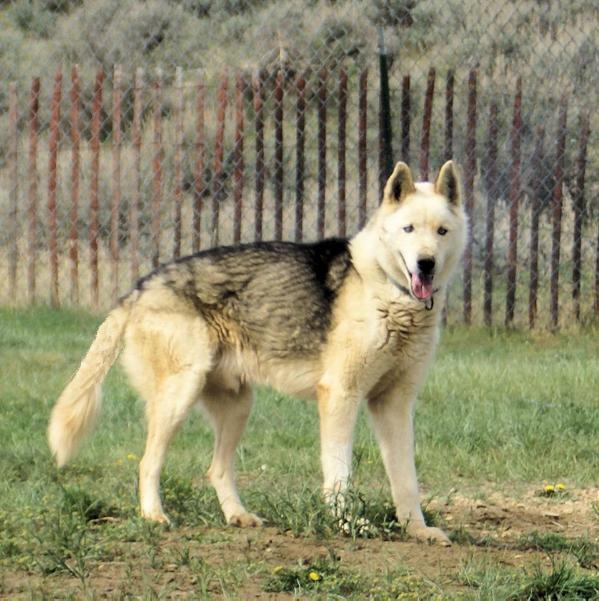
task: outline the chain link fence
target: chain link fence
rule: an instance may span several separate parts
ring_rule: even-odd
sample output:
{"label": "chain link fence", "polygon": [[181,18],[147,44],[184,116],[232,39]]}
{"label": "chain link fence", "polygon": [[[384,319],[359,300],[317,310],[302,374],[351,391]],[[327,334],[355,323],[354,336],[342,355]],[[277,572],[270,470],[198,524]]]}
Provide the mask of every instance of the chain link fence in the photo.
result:
{"label": "chain link fence", "polygon": [[406,160],[420,179],[433,178],[443,161],[452,157],[461,165],[473,231],[462,272],[449,294],[447,321],[554,326],[599,315],[599,236],[597,114],[599,75],[598,17],[593,0],[462,0],[269,1],[265,0],[17,0],[0,4],[0,244],[1,302],[107,307],[130,288],[134,279],[164,261],[219,244],[266,239],[312,240],[331,235],[353,235],[380,201],[381,184],[393,160]]}

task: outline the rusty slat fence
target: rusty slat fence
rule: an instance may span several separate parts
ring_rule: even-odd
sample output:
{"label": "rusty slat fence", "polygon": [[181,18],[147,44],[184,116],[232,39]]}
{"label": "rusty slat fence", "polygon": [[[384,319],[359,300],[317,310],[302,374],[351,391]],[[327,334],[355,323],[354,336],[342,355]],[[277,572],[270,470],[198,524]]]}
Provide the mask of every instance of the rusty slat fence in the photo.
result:
{"label": "rusty slat fence", "polygon": [[[99,69],[93,82],[81,82],[76,66],[70,70],[70,82],[58,71],[49,90],[35,77],[28,92],[8,83],[8,130],[5,168],[7,225],[0,261],[6,286],[1,302],[105,307],[126,291],[136,277],[165,261],[218,244],[267,239],[311,240],[331,235],[353,235],[379,203],[380,166],[386,164],[379,133],[381,103],[367,70],[328,69],[247,73],[226,71],[209,81],[203,72],[146,73],[139,69],[132,75],[131,97],[124,96],[126,73],[117,65],[109,75]],[[448,70],[443,78],[432,66],[423,89],[413,87],[410,74],[403,75],[395,95],[397,158],[411,163],[416,177],[432,178],[442,159],[455,158],[463,169],[465,205],[471,229],[461,280],[450,295],[448,322],[558,327],[563,322],[586,320],[599,314],[599,220],[586,198],[585,182],[591,124],[589,108],[571,108],[565,94],[553,109],[551,118],[527,132],[523,126],[530,108],[525,81],[514,81],[502,103],[485,90],[486,82],[477,71]],[[509,132],[507,179],[500,176],[501,131]],[[432,131],[442,131],[441,148],[436,149]],[[93,83],[90,97],[83,97],[82,87]],[[67,123],[68,133],[61,136],[60,123]]]}

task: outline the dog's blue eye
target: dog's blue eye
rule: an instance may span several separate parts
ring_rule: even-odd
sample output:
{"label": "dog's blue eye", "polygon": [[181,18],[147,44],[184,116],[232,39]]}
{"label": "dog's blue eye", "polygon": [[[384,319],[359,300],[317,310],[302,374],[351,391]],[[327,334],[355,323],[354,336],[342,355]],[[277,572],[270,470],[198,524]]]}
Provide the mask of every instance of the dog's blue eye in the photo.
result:
{"label": "dog's blue eye", "polygon": [[410,233],[414,231],[414,229],[413,225],[407,225],[409,226],[405,226],[403,229],[406,233]]}
{"label": "dog's blue eye", "polygon": [[442,236],[446,235],[448,232],[448,230],[447,229],[443,227],[439,227],[437,231],[438,234]]}

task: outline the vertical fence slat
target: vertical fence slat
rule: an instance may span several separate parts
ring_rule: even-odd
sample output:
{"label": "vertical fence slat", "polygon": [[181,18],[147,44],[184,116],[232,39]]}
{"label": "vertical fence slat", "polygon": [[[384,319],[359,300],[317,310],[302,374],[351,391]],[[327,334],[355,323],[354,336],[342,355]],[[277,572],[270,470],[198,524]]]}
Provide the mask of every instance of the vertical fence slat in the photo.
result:
{"label": "vertical fence slat", "polygon": [[411,115],[411,80],[410,75],[405,75],[402,80],[401,112],[400,116],[401,122],[401,160],[409,165],[411,160],[410,153],[410,137]]}
{"label": "vertical fence slat", "polygon": [[422,181],[428,181],[429,175],[430,139],[434,93],[436,74],[434,67],[431,67],[428,72],[423,115],[423,120],[421,136],[420,163],[420,177]]}
{"label": "vertical fence slat", "polygon": [[274,208],[274,237],[277,241],[282,239],[283,225],[283,180],[284,176],[283,167],[283,152],[284,148],[283,127],[283,98],[284,74],[282,70],[279,70],[276,77],[274,99],[275,103],[274,110],[275,129],[274,176],[275,205]]}
{"label": "vertical fence slat", "polygon": [[497,158],[498,148],[497,144],[498,138],[498,107],[496,102],[492,102],[490,109],[487,148],[488,167],[487,172],[487,198],[485,218],[485,244],[484,267],[484,292],[483,305],[484,323],[488,326],[492,325],[493,271],[494,251],[495,206],[498,195],[498,181]]}
{"label": "vertical fence slat", "polygon": [[69,247],[71,304],[79,305],[79,239],[78,230],[80,183],[80,142],[81,138],[80,127],[80,88],[78,70],[78,66],[73,66],[71,70],[70,111],[71,166],[71,191]]}
{"label": "vertical fence slat", "polygon": [[62,73],[59,69],[55,76],[51,107],[51,112],[49,128],[48,183],[48,239],[50,262],[50,304],[55,307],[59,305],[59,278],[58,255],[57,226],[57,202],[56,198],[57,180],[57,167],[59,136],[61,99],[62,95]]}
{"label": "vertical fence slat", "polygon": [[342,237],[346,237],[346,132],[347,110],[347,71],[342,67],[339,72],[338,109],[338,235]]}
{"label": "vertical fence slat", "polygon": [[143,69],[137,68],[135,73],[134,92],[133,113],[132,132],[134,184],[129,219],[130,254],[131,260],[131,276],[134,281],[138,279],[139,275],[139,219],[141,200],[141,144],[142,146],[141,133],[142,103],[143,99],[144,83]]}
{"label": "vertical fence slat", "polygon": [[545,132],[543,126],[539,126],[536,131],[535,145],[531,162],[531,166],[533,177],[532,186],[531,209],[530,254],[530,266],[529,295],[529,327],[533,328],[535,325],[537,312],[537,298],[539,278],[538,263],[539,265],[539,224],[541,204],[541,198],[543,194],[544,180],[544,173],[543,169],[544,159],[544,144]]}
{"label": "vertical fence slat", "polygon": [[513,326],[516,297],[517,255],[518,214],[521,189],[521,179],[520,175],[521,163],[520,152],[521,144],[522,122],[521,108],[522,102],[522,80],[518,77],[513,109],[513,118],[511,136],[511,164],[509,206],[509,232],[507,266],[507,280],[505,326]]}
{"label": "vertical fence slat", "polygon": [[264,98],[262,73],[258,70],[254,74],[252,79],[253,95],[253,104],[255,115],[255,224],[255,240],[259,242],[262,238],[263,224],[264,189],[265,175],[264,140],[264,117],[263,110]]}
{"label": "vertical fence slat", "polygon": [[560,102],[554,174],[554,188],[552,198],[552,238],[551,261],[550,300],[550,308],[551,328],[556,329],[559,323],[559,270],[561,243],[561,230],[563,195],[563,180],[565,155],[568,99],[564,94]]}
{"label": "vertical fence slat", "polygon": [[[445,93],[445,122],[444,151],[443,156],[445,161],[450,160],[453,156],[453,137],[454,115],[454,88],[455,78],[453,70],[449,70],[447,73]],[[447,290],[445,301],[443,308],[442,322],[446,326],[449,309],[449,290]]]}
{"label": "vertical fence slat", "polygon": [[118,297],[119,287],[119,223],[121,199],[121,141],[122,137],[121,128],[122,104],[122,70],[120,65],[115,65],[113,71],[112,114],[112,192],[110,216],[110,249],[112,269],[112,301],[115,302]]}
{"label": "vertical fence slat", "polygon": [[298,74],[296,81],[297,94],[296,113],[296,180],[295,185],[296,189],[295,204],[295,241],[298,242],[302,240],[303,236],[303,216],[304,194],[305,162],[305,124],[306,102],[305,93],[306,79],[304,74]]}
{"label": "vertical fence slat", "polygon": [[9,144],[8,159],[9,183],[9,203],[10,207],[9,224],[9,242],[10,246],[9,271],[9,285],[10,297],[13,302],[18,298],[17,281],[17,273],[19,253],[18,248],[18,205],[19,187],[18,164],[18,142],[19,138],[18,125],[18,101],[16,83],[10,82],[8,88],[8,102],[9,106],[8,113]]}
{"label": "vertical fence slat", "polygon": [[322,68],[319,73],[318,96],[318,186],[317,213],[317,235],[318,239],[324,238],[325,234],[326,208],[326,187],[327,173],[326,152],[327,148],[326,144],[327,98],[327,88],[328,72],[326,68]]}
{"label": "vertical fence slat", "polygon": [[153,87],[154,130],[153,133],[153,157],[152,166],[153,170],[152,185],[151,218],[152,246],[152,264],[153,268],[157,268],[160,263],[161,214],[162,194],[162,158],[163,154],[162,143],[162,71],[157,69]]}
{"label": "vertical fence slat", "polygon": [[245,87],[245,80],[242,74],[238,72],[236,80],[235,101],[235,112],[236,116],[235,129],[234,170],[234,242],[239,243],[241,239],[242,227],[242,207],[243,195],[244,173],[244,165],[243,150],[244,126],[243,99]]}
{"label": "vertical fence slat", "polygon": [[469,219],[468,236],[464,257],[463,298],[463,308],[464,322],[470,325],[472,316],[472,251],[473,247],[472,232],[472,217],[474,205],[474,196],[473,191],[476,166],[476,120],[477,90],[477,70],[471,70],[468,79],[467,125],[466,142],[466,153],[464,186],[465,204],[466,213]]}
{"label": "vertical fence slat", "polygon": [[379,103],[379,199],[382,200],[385,185],[387,178],[391,175],[393,168],[392,128],[391,115],[389,81],[389,70],[387,50],[385,46],[384,33],[383,28],[379,26],[379,76],[380,80]]}
{"label": "vertical fence slat", "polygon": [[444,149],[444,161],[450,160],[453,156],[453,140],[454,118],[454,95],[455,75],[453,70],[449,70],[447,74],[445,96],[446,101],[445,108],[445,126]]}
{"label": "vertical fence slat", "polygon": [[38,189],[38,163],[39,113],[40,77],[35,77],[32,81],[29,106],[29,138],[28,177],[29,181],[28,200],[28,259],[28,299],[30,303],[35,302],[36,296],[37,221]]}
{"label": "vertical fence slat", "polygon": [[222,197],[224,148],[224,139],[228,81],[228,74],[225,69],[221,76],[218,92],[217,101],[218,105],[216,119],[216,130],[214,152],[214,160],[212,188],[212,220],[211,224],[212,234],[212,245],[215,246],[219,244],[219,226],[220,202]]}
{"label": "vertical fence slat", "polygon": [[175,91],[174,114],[175,144],[173,160],[173,175],[174,179],[173,206],[174,231],[173,250],[173,257],[178,259],[181,255],[182,231],[182,212],[183,192],[182,169],[184,133],[183,128],[184,101],[183,78],[183,71],[181,67],[177,67],[175,74]]}
{"label": "vertical fence slat", "polygon": [[358,125],[358,155],[359,189],[358,193],[359,201],[359,227],[360,229],[365,225],[367,216],[367,187],[368,183],[367,176],[367,116],[368,106],[367,102],[368,92],[368,69],[364,69],[360,74],[359,85],[359,93],[358,110],[359,114]]}
{"label": "vertical fence slat", "polygon": [[91,149],[92,155],[91,164],[89,238],[91,285],[91,303],[94,308],[98,308],[99,302],[98,244],[99,224],[99,198],[98,194],[99,182],[100,154],[100,137],[102,102],[103,88],[105,75],[101,68],[96,75],[92,105],[91,136]]}
{"label": "vertical fence slat", "polygon": [[580,115],[580,133],[579,152],[577,158],[576,168],[577,172],[576,177],[576,183],[573,196],[574,222],[572,254],[572,297],[574,305],[574,315],[576,320],[580,321],[580,302],[582,271],[582,231],[585,197],[585,175],[586,169],[588,140],[590,132],[590,115],[587,110]]}
{"label": "vertical fence slat", "polygon": [[202,71],[198,69],[196,87],[196,103],[195,107],[196,113],[195,161],[194,172],[194,187],[192,237],[192,250],[194,254],[199,251],[201,247],[201,217],[203,205],[203,200],[206,191],[204,183],[205,181],[204,173],[205,167],[205,90],[204,75]]}

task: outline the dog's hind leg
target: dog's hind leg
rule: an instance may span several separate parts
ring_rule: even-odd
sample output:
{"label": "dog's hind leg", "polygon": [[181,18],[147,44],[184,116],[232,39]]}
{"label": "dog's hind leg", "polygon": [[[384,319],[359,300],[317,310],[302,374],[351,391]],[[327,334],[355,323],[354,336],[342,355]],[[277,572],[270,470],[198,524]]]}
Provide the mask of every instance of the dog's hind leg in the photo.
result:
{"label": "dog's hind leg", "polygon": [[146,311],[139,318],[134,320],[127,332],[124,356],[124,365],[132,382],[146,402],[146,413],[148,430],[145,451],[139,467],[139,491],[142,516],[153,521],[168,522],[162,506],[159,490],[160,475],[168,445],[187,416],[191,407],[197,402],[211,366],[211,355],[210,344],[205,324],[201,320],[174,313]]}
{"label": "dog's hind leg", "polygon": [[240,500],[235,482],[233,462],[236,448],[244,430],[251,411],[253,400],[253,390],[248,386],[242,385],[238,392],[212,389],[208,386],[202,396],[202,407],[214,429],[214,452],[212,462],[208,472],[208,476],[216,491],[226,522],[239,527],[254,527],[262,525],[262,520],[257,516],[247,511]]}
{"label": "dog's hind leg", "polygon": [[191,407],[196,401],[205,380],[205,374],[190,368],[166,378],[158,394],[148,403],[148,432],[145,450],[139,469],[139,488],[142,517],[156,522],[170,522],[162,507],[159,490],[160,473],[164,462],[166,451],[170,442],[187,416]]}

